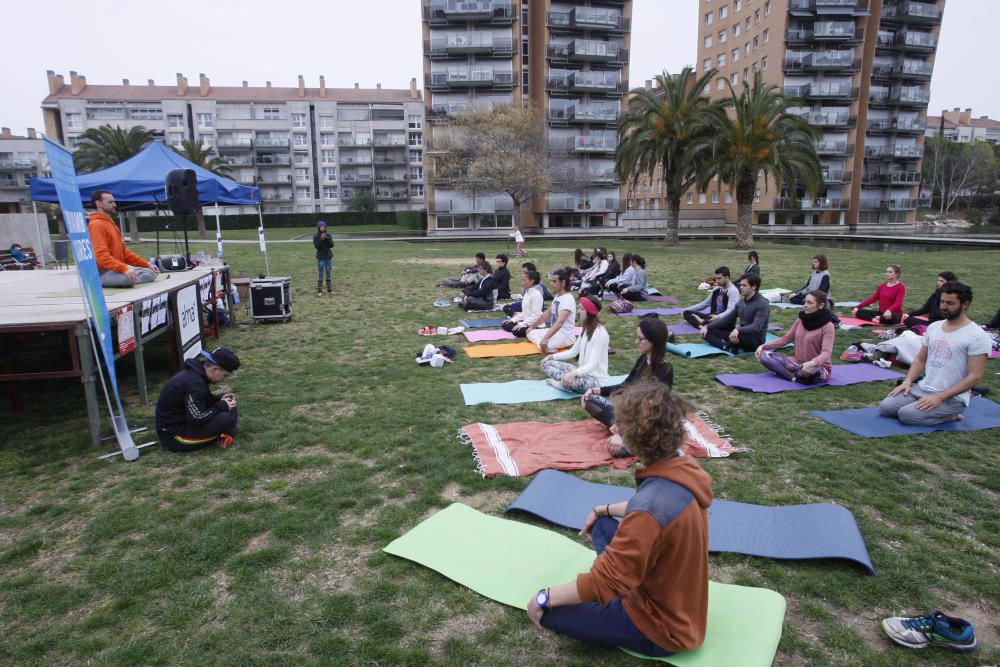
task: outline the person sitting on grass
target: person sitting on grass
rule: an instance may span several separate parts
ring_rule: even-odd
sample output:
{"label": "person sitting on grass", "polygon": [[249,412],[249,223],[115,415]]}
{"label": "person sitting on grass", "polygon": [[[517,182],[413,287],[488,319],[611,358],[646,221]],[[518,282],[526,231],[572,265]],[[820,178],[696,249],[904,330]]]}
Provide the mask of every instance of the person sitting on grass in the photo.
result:
{"label": "person sitting on grass", "polygon": [[609,265],[606,252],[603,248],[595,248],[594,255],[594,265],[588,270],[581,273],[579,286],[581,294],[585,294],[589,293],[599,279],[604,275],[607,270]]}
{"label": "person sitting on grass", "polygon": [[511,297],[510,285],[511,275],[507,267],[508,261],[508,255],[501,253],[496,256],[495,261],[495,267],[493,275],[498,284],[497,299],[502,300],[509,300]]}
{"label": "person sitting on grass", "polygon": [[580,273],[587,271],[592,268],[594,262],[592,258],[586,255],[581,248],[574,249],[574,267],[572,270],[573,277],[578,277]]}
{"label": "person sitting on grass", "polygon": [[[599,300],[584,296],[580,298],[580,306],[585,312],[581,334],[570,349],[546,356],[541,362],[541,368],[548,377],[547,382],[554,387],[580,393],[599,386],[608,379],[608,359],[609,337],[608,331],[600,321],[598,315],[601,309],[601,304]],[[574,366],[565,360],[578,358],[578,365]]]}
{"label": "person sitting on grass", "polygon": [[628,283],[621,282],[616,283],[612,291],[624,298],[631,301],[644,301],[648,295],[648,281],[646,271],[646,260],[641,256],[633,253],[631,261],[632,274]]}
{"label": "person sitting on grass", "polygon": [[739,281],[739,290],[741,298],[737,300],[736,307],[726,315],[701,327],[700,332],[705,341],[715,347],[734,354],[740,351],[752,352],[765,342],[770,313],[770,303],[766,298],[759,294],[760,280],[756,275],[743,275]]}
{"label": "person sitting on grass", "polygon": [[543,308],[543,298],[539,283],[541,278],[537,271],[525,271],[522,276],[523,299],[521,303],[521,309],[501,324],[502,329],[520,338],[526,337],[529,323],[533,322],[541,316]]}
{"label": "person sitting on grass", "polygon": [[940,312],[940,300],[941,288],[946,282],[953,281],[957,281],[958,277],[952,271],[943,271],[938,274],[937,279],[936,289],[928,298],[921,308],[909,311],[909,313],[903,315],[902,320],[908,327],[927,326],[933,322],[944,319]]}
{"label": "person sitting on grass", "polygon": [[704,300],[683,311],[682,316],[690,325],[699,328],[722,317],[728,316],[735,308],[740,298],[739,288],[731,281],[731,273],[729,268],[725,266],[719,266],[714,273],[716,285]]}
{"label": "person sitting on grass", "polygon": [[987,357],[992,349],[992,338],[967,316],[967,312],[973,297],[971,288],[958,281],[948,281],[941,287],[940,312],[944,319],[929,325],[922,341],[922,347],[904,379],[880,404],[879,411],[882,416],[894,417],[906,425],[929,426],[960,419],[971,398],[970,390],[983,379]]}
{"label": "person sitting on grass", "polygon": [[639,457],[642,467],[636,473],[637,492],[630,500],[591,509],[580,533],[590,537],[598,556],[589,570],[564,584],[543,588],[528,601],[527,616],[538,627],[590,644],[629,649],[650,658],[698,648],[705,639],[708,610],[708,509],[713,499],[710,477],[693,458],[680,451],[685,432],[683,420],[691,408],[660,382],[636,382],[613,397],[618,427],[626,444]]}
{"label": "person sitting on grass", "polygon": [[460,280],[463,285],[472,285],[478,283],[480,278],[479,271],[481,266],[487,262],[485,254],[479,251],[475,256],[475,260],[474,264],[465,267],[461,273]]}
{"label": "person sitting on grass", "polygon": [[[885,272],[886,281],[879,286],[873,295],[854,308],[852,312],[856,318],[884,325],[894,325],[902,322],[903,310],[903,303],[905,298],[906,288],[905,284],[899,281],[901,269],[898,265],[888,265]],[[877,301],[879,305],[877,311],[865,308]]]}
{"label": "person sitting on grass", "polygon": [[635,271],[632,266],[632,252],[625,252],[623,255],[619,274],[613,278],[609,278],[604,284],[604,288],[609,291],[616,292],[616,286],[623,283],[630,284]]}
{"label": "person sitting on grass", "polygon": [[[508,318],[512,318],[517,313],[522,311],[522,301],[517,301],[503,306],[502,311]],[[553,297],[543,283],[539,282],[538,287],[542,294],[543,298],[543,302],[551,301]],[[535,264],[531,262],[525,262],[521,264],[522,271],[522,275],[531,271],[537,272],[538,270]]]}
{"label": "person sitting on grass", "polygon": [[742,275],[755,275],[760,279],[761,273],[761,269],[758,251],[752,250],[748,252],[747,258],[749,263]]}
{"label": "person sitting on grass", "polygon": [[479,282],[474,286],[465,288],[459,303],[462,309],[468,311],[488,311],[494,308],[498,286],[498,282],[492,274],[492,266],[485,261],[478,266]]}
{"label": "person sitting on grass", "polygon": [[[549,308],[529,324],[526,334],[527,339],[539,346],[543,353],[550,353],[573,345],[575,341],[576,302],[570,290],[571,269],[567,267],[554,272],[551,279],[552,289],[555,295]],[[541,328],[552,317],[556,319],[550,328]]]}
{"label": "person sitting on grass", "polygon": [[805,285],[789,297],[789,302],[798,305],[803,305],[808,294],[815,291],[822,291],[824,294],[829,295],[831,277],[828,268],[828,261],[825,255],[819,254],[812,257],[812,272]]}
{"label": "person sitting on grass", "polygon": [[186,360],[181,371],[171,378],[160,393],[155,410],[156,432],[161,445],[167,450],[175,452],[190,452],[214,443],[224,448],[230,446],[237,432],[238,420],[236,397],[234,393],[228,392],[218,396],[211,393],[210,386],[224,381],[240,367],[240,359],[231,349],[221,347],[209,352],[202,352],[198,358]]}
{"label": "person sitting on grass", "polygon": [[613,403],[608,399],[629,385],[641,380],[652,380],[660,382],[670,390],[673,383],[673,368],[671,363],[665,360],[668,337],[668,326],[654,315],[641,318],[636,333],[636,345],[640,354],[626,379],[618,385],[597,387],[586,390],[581,400],[582,407],[593,417],[609,428],[612,434],[608,441],[608,450],[614,457],[625,457],[633,455],[625,446],[616,424]]}
{"label": "person sitting on grass", "polygon": [[[824,292],[815,290],[806,294],[802,310],[790,330],[778,339],[760,345],[756,350],[756,357],[764,367],[786,380],[807,384],[826,382],[830,376],[832,367],[831,360],[835,336],[835,328],[832,315],[827,307],[827,298]],[[790,342],[794,342],[794,354],[791,358],[777,351]]]}

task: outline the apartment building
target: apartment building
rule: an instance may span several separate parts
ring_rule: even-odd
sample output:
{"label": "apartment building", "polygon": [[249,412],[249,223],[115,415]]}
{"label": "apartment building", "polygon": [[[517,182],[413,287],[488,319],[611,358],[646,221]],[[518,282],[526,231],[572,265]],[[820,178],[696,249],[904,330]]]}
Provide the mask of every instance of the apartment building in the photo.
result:
{"label": "apartment building", "polygon": [[31,177],[48,177],[48,167],[42,139],[37,135],[35,128],[28,128],[25,136],[13,135],[10,128],[4,127],[0,129],[0,213],[19,213],[31,211],[29,184]]}
{"label": "apartment building", "polygon": [[[545,115],[555,186],[548,196],[536,198],[521,214],[523,226],[536,229],[599,228],[621,225],[624,196],[613,170],[617,123],[628,83],[631,0],[595,0],[574,2],[550,0],[517,3],[510,0],[421,0],[424,44],[424,95],[433,146],[433,130],[467,108],[489,109],[498,104],[530,104]],[[513,226],[513,202],[505,195],[491,192],[471,197],[430,178],[428,185],[428,225],[430,233],[501,229]]]}
{"label": "apartment building", "polygon": [[[738,88],[760,71],[765,81],[802,100],[802,105],[792,110],[823,132],[815,145],[823,166],[825,188],[814,198],[801,191],[776,190],[773,183],[761,182],[754,210],[759,224],[890,224],[915,222],[930,82],[945,1],[897,0],[700,0],[698,54],[699,72],[714,68],[720,73],[707,92],[715,99],[729,94],[727,82]],[[683,204],[686,208],[723,211],[726,222],[735,223],[736,209],[733,194],[725,184],[715,183],[705,192],[687,192]]]}
{"label": "apartment building", "polygon": [[928,116],[928,120],[925,137],[942,136],[949,140],[964,143],[968,143],[976,141],[987,141],[994,144],[1000,144],[1000,121],[992,119],[987,116],[973,117],[972,108],[961,109],[957,107],[950,111],[945,111],[939,116]]}
{"label": "apartment building", "polygon": [[[199,140],[211,147],[231,166],[231,179],[260,187],[264,213],[312,213],[345,211],[346,203],[361,191],[373,194],[381,211],[424,209],[424,106],[415,78],[408,89],[359,88],[328,88],[322,75],[318,87],[307,87],[301,75],[297,87],[249,86],[245,80],[240,87],[217,87],[202,73],[197,85],[189,85],[186,77],[178,73],[175,85],[133,85],[126,79],[119,85],[91,85],[84,76],[71,72],[68,86],[62,76],[48,71],[49,94],[42,103],[46,135],[73,149],[86,129],[102,126],[144,127],[171,146],[179,147],[184,140]],[[241,207],[229,207],[226,212],[244,212]]]}

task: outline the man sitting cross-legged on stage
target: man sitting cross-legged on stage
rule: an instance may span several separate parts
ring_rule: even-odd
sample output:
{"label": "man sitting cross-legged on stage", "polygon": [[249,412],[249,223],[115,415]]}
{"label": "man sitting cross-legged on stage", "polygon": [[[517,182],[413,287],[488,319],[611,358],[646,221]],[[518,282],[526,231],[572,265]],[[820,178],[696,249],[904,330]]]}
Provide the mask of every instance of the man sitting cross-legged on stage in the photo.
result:
{"label": "man sitting cross-legged on stage", "polygon": [[117,212],[117,207],[113,194],[104,190],[96,190],[90,196],[96,212],[91,213],[88,220],[88,230],[93,248],[102,286],[116,288],[127,288],[135,285],[154,281],[157,277],[158,269],[126,247],[120,231],[111,217]]}
{"label": "man sitting cross-legged on stage", "polygon": [[210,385],[222,382],[240,367],[240,360],[232,350],[220,347],[211,352],[202,352],[199,358],[186,360],[182,370],[172,377],[161,392],[157,403],[155,417],[157,434],[162,446],[170,451],[181,452],[194,451],[212,443],[226,448],[232,444],[237,428],[238,417],[235,394],[227,393],[220,396],[212,395]]}
{"label": "man sitting cross-legged on stage", "polygon": [[[905,378],[880,404],[879,411],[883,416],[898,418],[903,424],[927,426],[960,419],[970,400],[970,390],[980,382],[984,374],[987,356],[991,352],[992,344],[991,337],[966,315],[972,300],[972,289],[958,281],[947,281],[940,289],[940,314],[944,319],[930,324],[923,338],[921,349]],[[923,380],[915,382],[924,373]]]}
{"label": "man sitting cross-legged on stage", "polygon": [[706,342],[727,352],[754,351],[765,342],[770,313],[770,302],[759,294],[760,278],[756,275],[751,274],[740,277],[738,288],[741,298],[737,300],[736,307],[727,314],[702,326],[699,332]]}

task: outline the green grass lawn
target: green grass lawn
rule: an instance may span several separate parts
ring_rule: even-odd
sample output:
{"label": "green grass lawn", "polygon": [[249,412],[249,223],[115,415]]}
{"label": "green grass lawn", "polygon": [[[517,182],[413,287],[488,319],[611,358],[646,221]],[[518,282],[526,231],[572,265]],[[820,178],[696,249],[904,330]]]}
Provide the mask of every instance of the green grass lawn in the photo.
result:
{"label": "green grass lawn", "polygon": [[[0,665],[641,664],[618,651],[590,648],[536,631],[522,612],[488,601],[420,566],[381,553],[384,545],[437,510],[457,500],[497,516],[529,482],[522,478],[481,479],[456,430],[470,422],[583,419],[578,401],[464,407],[458,383],[539,378],[538,357],[470,360],[461,352],[455,364],[439,371],[413,364],[415,353],[428,341],[415,333],[423,325],[455,325],[462,314],[430,305],[453,292],[433,287],[438,278],[456,273],[480,248],[489,255],[506,248],[501,240],[471,244],[350,243],[337,246],[333,297],[315,297],[313,251],[307,243],[270,246],[271,273],[293,276],[295,316],[289,324],[241,324],[224,332],[222,342],[238,351],[244,366],[229,383],[240,399],[241,431],[233,448],[180,455],[150,447],[136,463],[98,462],[89,442],[80,384],[59,381],[22,387],[23,413],[13,417],[4,401],[5,442],[0,451]],[[766,504],[839,502],[854,512],[880,576],[872,577],[844,562],[780,562],[728,554],[711,556],[712,577],[719,581],[773,588],[790,603],[776,665],[982,665],[1000,662],[1000,430],[867,440],[826,425],[807,411],[874,405],[888,392],[888,382],[763,396],[726,389],[712,379],[718,372],[759,372],[753,358],[672,359],[678,391],[712,416],[749,453],[703,462],[719,498]],[[939,270],[952,269],[975,288],[974,318],[988,319],[1000,304],[990,267],[998,253],[974,251],[900,255],[829,249],[835,297],[860,300],[874,291],[886,263],[902,263],[910,308],[923,303]],[[746,256],[720,242],[689,242],[670,250],[651,242],[613,243],[613,250],[637,250],[647,257],[652,284],[690,304],[702,298],[696,283],[722,263],[741,271]],[[881,617],[939,609],[973,619],[982,650],[972,657],[897,648],[881,633]],[[800,287],[816,248],[762,243],[763,287]],[[607,316],[613,347],[611,373],[626,373],[634,360],[634,319]],[[118,364],[130,425],[153,426],[153,405],[140,406],[131,362]],[[546,271],[569,262],[571,243],[531,241],[531,259]],[[263,272],[263,258],[255,245],[231,245],[225,251],[236,276]],[[161,339],[147,354],[152,396],[167,378],[167,346]],[[630,473],[597,468],[580,474],[588,480],[629,484]],[[1000,361],[990,361],[985,384],[1000,395]],[[836,352],[872,335],[838,331]],[[773,311],[772,321],[789,326],[795,311]],[[269,233],[271,239],[295,234],[287,228]],[[151,243],[136,250],[152,255]]]}

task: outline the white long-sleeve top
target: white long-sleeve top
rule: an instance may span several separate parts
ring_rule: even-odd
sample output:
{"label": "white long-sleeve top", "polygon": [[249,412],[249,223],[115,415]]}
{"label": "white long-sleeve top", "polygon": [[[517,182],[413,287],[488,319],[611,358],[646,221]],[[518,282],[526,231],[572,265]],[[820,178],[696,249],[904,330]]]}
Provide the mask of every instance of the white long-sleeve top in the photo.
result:
{"label": "white long-sleeve top", "polygon": [[607,330],[603,325],[599,325],[595,330],[590,340],[584,335],[579,336],[573,346],[568,350],[551,355],[553,359],[563,361],[578,357],[577,373],[581,375],[588,375],[603,380],[608,378],[608,361],[609,335]]}
{"label": "white long-sleeve top", "polygon": [[607,281],[605,286],[609,286],[615,284],[619,284],[630,285],[634,275],[634,268],[629,264],[620,275]]}
{"label": "white long-sleeve top", "polygon": [[581,278],[586,281],[590,281],[606,272],[608,267],[608,260],[604,259],[598,262],[589,270],[581,274]]}
{"label": "white long-sleeve top", "polygon": [[535,286],[525,291],[522,301],[522,310],[511,318],[513,322],[524,322],[530,325],[538,319],[542,315],[543,309],[543,295],[540,287]]}

